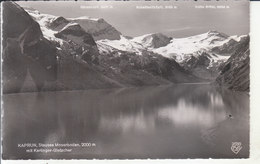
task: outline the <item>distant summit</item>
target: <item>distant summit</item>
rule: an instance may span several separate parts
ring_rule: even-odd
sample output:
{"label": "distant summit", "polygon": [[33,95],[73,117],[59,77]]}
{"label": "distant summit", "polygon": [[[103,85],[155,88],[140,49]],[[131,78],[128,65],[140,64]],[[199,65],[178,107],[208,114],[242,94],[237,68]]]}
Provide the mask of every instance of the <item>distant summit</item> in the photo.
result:
{"label": "distant summit", "polygon": [[102,18],[93,18],[86,16],[84,16],[76,18],[65,18],[61,16],[55,16],[47,14],[43,14],[36,10],[32,8],[26,8],[25,10],[44,28],[46,27],[52,30],[57,31],[61,30],[65,26],[70,23],[76,23],[80,25],[85,31],[89,33],[93,36],[94,40],[100,40],[104,39],[115,40],[121,39],[120,38],[121,33],[108,23]]}
{"label": "distant summit", "polygon": [[141,44],[145,46],[145,47],[156,48],[162,47],[165,46],[170,43],[170,42],[172,38],[166,36],[160,33],[155,33],[153,34],[149,34],[134,38],[133,41]]}
{"label": "distant summit", "polygon": [[114,28],[113,26],[108,23],[103,19],[102,18],[98,19],[88,17],[84,16],[85,17],[73,18],[69,18],[70,21],[73,22],[80,24],[82,28],[88,32],[88,33],[92,34],[95,40],[107,39],[112,40],[119,40],[120,38],[121,33]]}

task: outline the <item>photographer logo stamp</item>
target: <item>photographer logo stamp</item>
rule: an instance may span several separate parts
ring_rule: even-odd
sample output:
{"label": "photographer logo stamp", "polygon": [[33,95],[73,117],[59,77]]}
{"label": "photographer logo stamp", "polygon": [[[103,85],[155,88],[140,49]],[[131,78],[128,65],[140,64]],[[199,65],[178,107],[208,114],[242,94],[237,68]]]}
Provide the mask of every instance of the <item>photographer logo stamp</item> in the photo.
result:
{"label": "photographer logo stamp", "polygon": [[241,142],[232,142],[231,150],[236,154],[238,154],[241,149],[242,149],[242,145]]}

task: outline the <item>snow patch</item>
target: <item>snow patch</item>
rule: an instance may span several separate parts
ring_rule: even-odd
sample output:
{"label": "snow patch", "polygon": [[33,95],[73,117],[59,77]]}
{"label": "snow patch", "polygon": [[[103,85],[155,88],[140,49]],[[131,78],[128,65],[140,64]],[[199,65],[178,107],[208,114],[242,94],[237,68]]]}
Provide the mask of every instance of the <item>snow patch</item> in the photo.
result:
{"label": "snow patch", "polygon": [[83,17],[71,18],[67,18],[70,20],[88,20],[97,21],[101,19],[97,18],[94,18],[87,16],[81,16]]}

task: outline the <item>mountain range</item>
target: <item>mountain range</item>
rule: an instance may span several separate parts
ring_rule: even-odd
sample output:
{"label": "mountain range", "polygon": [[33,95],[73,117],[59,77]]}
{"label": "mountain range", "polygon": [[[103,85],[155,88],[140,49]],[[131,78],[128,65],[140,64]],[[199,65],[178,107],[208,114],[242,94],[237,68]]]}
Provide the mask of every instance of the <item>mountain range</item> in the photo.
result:
{"label": "mountain range", "polygon": [[[205,33],[185,38],[175,38],[169,37],[161,33],[154,33],[136,37],[125,36],[102,18],[91,18],[86,16],[77,18],[67,18],[47,14],[43,14],[36,10],[29,8],[25,8],[25,10],[15,3],[8,2],[4,4],[4,22],[13,22],[3,24],[4,40],[4,68],[3,73],[5,78],[3,82],[5,93],[10,93],[22,91],[51,90],[67,90],[88,89],[122,87],[143,86],[148,85],[162,85],[176,83],[213,82],[217,84],[234,90],[245,91],[249,91],[249,36],[229,36],[223,33],[216,31],[209,31]],[[19,63],[21,69],[15,68],[12,63]],[[17,52],[12,52],[14,46]],[[51,73],[53,78],[49,78]]]}

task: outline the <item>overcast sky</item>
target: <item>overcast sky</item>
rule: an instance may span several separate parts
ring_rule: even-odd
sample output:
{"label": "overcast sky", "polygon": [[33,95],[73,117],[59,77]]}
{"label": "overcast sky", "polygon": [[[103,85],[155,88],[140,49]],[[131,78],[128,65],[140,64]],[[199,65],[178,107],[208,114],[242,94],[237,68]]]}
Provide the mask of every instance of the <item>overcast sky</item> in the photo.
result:
{"label": "overcast sky", "polygon": [[[16,2],[22,6],[31,7],[38,10],[42,13],[65,17],[66,18],[71,18],[83,16],[89,16],[95,18],[103,18],[123,34],[129,36],[137,36],[150,33],[160,32],[175,37],[184,37],[204,33],[210,30],[216,30],[231,35],[241,35],[249,33],[249,9],[247,1],[211,2],[162,2],[118,2],[105,1],[83,2],[74,2],[76,1],[68,2],[28,2]],[[136,6],[164,6],[176,6],[178,9],[137,9]],[[218,6],[229,6],[229,9],[199,9],[197,8],[205,5]],[[105,7],[106,5],[114,8],[101,9],[100,7]],[[94,7],[99,5],[99,9]]]}

